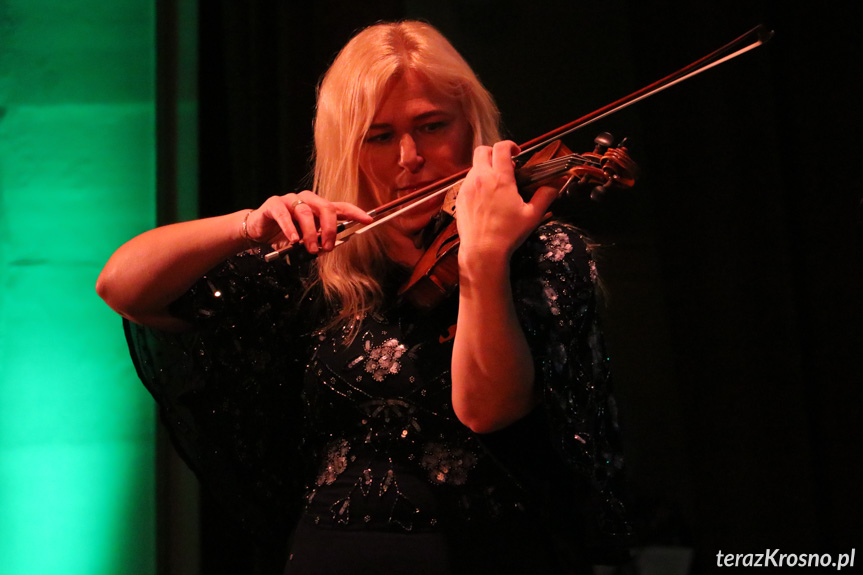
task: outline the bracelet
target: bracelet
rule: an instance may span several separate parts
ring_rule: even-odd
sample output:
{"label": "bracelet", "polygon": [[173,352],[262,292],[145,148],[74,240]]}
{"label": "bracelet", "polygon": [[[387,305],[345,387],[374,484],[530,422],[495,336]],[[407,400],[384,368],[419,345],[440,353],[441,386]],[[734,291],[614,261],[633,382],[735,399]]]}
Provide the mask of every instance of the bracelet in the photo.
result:
{"label": "bracelet", "polygon": [[250,214],[255,210],[249,209],[246,214],[243,220],[242,225],[242,233],[243,237],[248,243],[253,244],[261,244],[255,240],[253,240],[250,236],[248,232],[247,221]]}

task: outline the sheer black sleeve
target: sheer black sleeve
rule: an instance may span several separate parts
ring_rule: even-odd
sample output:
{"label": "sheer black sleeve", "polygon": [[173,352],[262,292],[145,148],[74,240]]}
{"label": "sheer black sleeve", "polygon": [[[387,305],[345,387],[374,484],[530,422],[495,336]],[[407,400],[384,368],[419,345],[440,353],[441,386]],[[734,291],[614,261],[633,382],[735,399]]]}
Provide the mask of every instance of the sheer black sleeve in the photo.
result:
{"label": "sheer black sleeve", "polygon": [[515,464],[514,469],[528,470],[521,478],[548,514],[547,518],[557,530],[579,538],[582,548],[588,550],[597,563],[624,559],[630,531],[618,493],[622,469],[616,412],[611,387],[611,373],[597,314],[593,264],[577,230],[569,225],[552,222],[541,227],[515,254],[512,265],[513,291],[519,318],[531,349],[536,369],[536,382],[542,397],[542,406],[506,433],[529,445],[521,449],[531,461],[526,465]]}
{"label": "sheer black sleeve", "polygon": [[245,527],[256,534],[280,536],[294,523],[302,483],[300,426],[303,359],[308,345],[307,304],[310,297],[296,272],[283,263],[265,264],[258,253],[246,252],[231,259],[202,278],[172,308],[172,313],[194,324],[194,329],[185,333],[167,333],[124,321],[129,348],[139,376],[159,405],[160,414],[179,453],[203,483]]}

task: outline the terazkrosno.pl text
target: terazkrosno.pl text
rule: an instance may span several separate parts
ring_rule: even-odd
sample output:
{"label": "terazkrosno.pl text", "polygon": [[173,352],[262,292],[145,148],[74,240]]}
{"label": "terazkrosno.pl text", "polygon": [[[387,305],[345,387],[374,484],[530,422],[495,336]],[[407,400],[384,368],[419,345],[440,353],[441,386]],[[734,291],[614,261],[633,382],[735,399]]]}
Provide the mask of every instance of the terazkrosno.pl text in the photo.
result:
{"label": "terazkrosno.pl text", "polygon": [[835,555],[827,553],[820,554],[814,553],[783,553],[778,549],[767,549],[762,553],[726,553],[720,550],[717,554],[717,567],[810,567],[833,568],[837,571],[854,567],[856,549],[851,549],[850,553],[840,553]]}

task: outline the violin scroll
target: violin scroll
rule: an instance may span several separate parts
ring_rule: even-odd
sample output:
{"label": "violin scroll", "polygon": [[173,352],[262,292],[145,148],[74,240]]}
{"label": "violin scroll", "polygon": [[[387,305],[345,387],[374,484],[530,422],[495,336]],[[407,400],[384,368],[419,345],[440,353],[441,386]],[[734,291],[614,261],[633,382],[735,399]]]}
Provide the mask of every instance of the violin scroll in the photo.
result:
{"label": "violin scroll", "polygon": [[629,189],[634,186],[638,173],[638,166],[630,156],[623,140],[617,147],[613,147],[614,139],[610,133],[602,132],[596,138],[594,151],[581,154],[574,154],[558,140],[538,151],[522,168],[517,170],[516,179],[525,196],[529,196],[539,185],[550,185],[559,187],[558,198],[550,208],[555,217],[567,219],[578,225],[587,219],[594,220],[588,213],[595,211],[598,204],[602,202],[609,191]]}
{"label": "violin scroll", "polygon": [[591,191],[591,200],[600,201],[609,189],[628,189],[634,186],[639,173],[639,169],[636,163],[629,155],[625,146],[626,138],[616,147],[604,149],[599,161],[601,169],[607,178],[605,183],[597,186]]}

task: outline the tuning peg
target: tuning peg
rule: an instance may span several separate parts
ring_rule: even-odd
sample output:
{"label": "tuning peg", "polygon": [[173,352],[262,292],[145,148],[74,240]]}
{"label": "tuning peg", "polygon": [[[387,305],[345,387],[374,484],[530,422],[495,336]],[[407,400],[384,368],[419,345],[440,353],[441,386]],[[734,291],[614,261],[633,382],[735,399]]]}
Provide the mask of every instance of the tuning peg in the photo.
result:
{"label": "tuning peg", "polygon": [[600,132],[596,137],[594,141],[596,145],[594,153],[601,155],[603,154],[613,145],[614,139],[613,135],[608,132]]}
{"label": "tuning peg", "polygon": [[594,187],[590,194],[590,199],[596,202],[601,202],[604,198],[606,193],[614,186],[615,182],[613,178],[609,178],[604,184]]}

